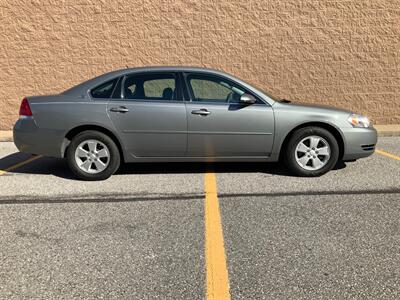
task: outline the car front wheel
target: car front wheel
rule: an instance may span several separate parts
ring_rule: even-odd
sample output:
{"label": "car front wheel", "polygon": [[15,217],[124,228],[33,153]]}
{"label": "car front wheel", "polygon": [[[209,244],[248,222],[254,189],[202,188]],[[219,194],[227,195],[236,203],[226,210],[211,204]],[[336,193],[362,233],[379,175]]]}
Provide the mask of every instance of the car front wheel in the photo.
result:
{"label": "car front wheel", "polygon": [[293,134],[287,146],[286,153],[286,164],[292,172],[299,176],[313,177],[314,176],[321,176],[333,168],[337,163],[339,155],[339,146],[334,136],[330,132],[325,129],[317,127],[306,127],[298,130]]}
{"label": "car front wheel", "polygon": [[100,132],[94,131],[84,131],[74,137],[68,147],[66,155],[69,166],[74,175],[83,180],[103,180],[109,178],[118,168],[120,164],[120,156],[118,148],[112,139],[108,136]]}

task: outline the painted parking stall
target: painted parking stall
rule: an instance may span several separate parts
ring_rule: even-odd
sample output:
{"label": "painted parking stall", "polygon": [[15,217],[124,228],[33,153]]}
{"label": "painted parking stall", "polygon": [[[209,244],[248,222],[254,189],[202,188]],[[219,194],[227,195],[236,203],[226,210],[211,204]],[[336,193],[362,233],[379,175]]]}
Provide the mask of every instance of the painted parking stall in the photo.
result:
{"label": "painted parking stall", "polygon": [[151,164],[127,165],[105,182],[80,182],[69,173],[64,160],[18,154],[11,143],[0,143],[1,168],[0,225],[2,229],[1,268],[6,278],[0,290],[0,296],[38,297],[173,298],[178,299],[321,298],[356,297],[361,294],[368,298],[398,298],[399,290],[394,277],[398,266],[396,258],[400,250],[397,235],[400,188],[398,184],[400,177],[398,154],[399,137],[380,138],[377,153],[369,158],[342,166],[319,178],[300,178],[292,176],[278,164],[214,164],[207,171],[204,164]]}

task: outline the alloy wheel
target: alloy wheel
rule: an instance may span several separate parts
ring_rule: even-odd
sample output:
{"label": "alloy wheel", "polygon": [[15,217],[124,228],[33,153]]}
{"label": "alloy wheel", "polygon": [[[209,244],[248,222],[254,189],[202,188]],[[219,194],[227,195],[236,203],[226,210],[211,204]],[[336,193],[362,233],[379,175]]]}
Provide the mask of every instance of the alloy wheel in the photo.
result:
{"label": "alloy wheel", "polygon": [[328,162],[331,156],[331,150],[328,142],[323,138],[319,136],[313,135],[305,138],[300,141],[297,146],[295,150],[295,155],[296,161],[300,167],[306,170],[313,171],[319,170],[325,166]]}
{"label": "alloy wheel", "polygon": [[87,173],[94,174],[100,173],[106,169],[110,162],[110,152],[107,146],[103,143],[97,140],[90,139],[92,140],[86,140],[79,144],[75,151],[75,161],[78,167],[83,171]]}

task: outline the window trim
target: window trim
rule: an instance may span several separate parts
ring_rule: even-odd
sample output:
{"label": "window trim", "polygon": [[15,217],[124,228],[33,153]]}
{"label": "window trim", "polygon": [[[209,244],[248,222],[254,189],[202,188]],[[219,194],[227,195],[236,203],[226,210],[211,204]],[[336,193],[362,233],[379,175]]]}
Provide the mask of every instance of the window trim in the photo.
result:
{"label": "window trim", "polygon": [[244,105],[240,103],[219,102],[211,101],[195,101],[194,98],[194,94],[191,86],[189,82],[187,77],[191,75],[198,75],[206,77],[211,77],[220,78],[229,83],[232,83],[240,87],[247,93],[253,96],[258,100],[262,102],[263,103],[255,103],[250,106],[252,106],[256,105],[257,106],[271,106],[265,102],[262,98],[241,84],[231,79],[219,74],[216,74],[204,72],[192,72],[188,71],[190,72],[182,72],[184,83],[189,99],[187,102],[196,103],[220,105]]}
{"label": "window trim", "polygon": [[109,99],[111,100],[112,99],[121,99],[119,98],[113,98],[114,93],[115,93],[118,86],[121,81],[120,95],[118,96],[122,97],[122,89],[123,91],[122,86],[123,76],[119,76],[118,80]]}
{"label": "window trim", "polygon": [[[182,103],[184,102],[182,90],[182,84],[178,72],[174,71],[156,71],[152,72],[135,72],[124,75],[122,79],[121,90],[121,99],[110,98],[111,101],[138,102],[155,103]],[[150,99],[125,99],[125,82],[127,77],[132,76],[139,76],[160,75],[164,75],[166,74],[172,75],[175,80],[175,90],[177,89],[177,99],[172,100]]]}
{"label": "window trim", "polygon": [[179,76],[181,84],[181,89],[182,97],[184,102],[191,102],[191,97],[189,92],[188,89],[186,82],[186,78],[184,72],[179,72]]}

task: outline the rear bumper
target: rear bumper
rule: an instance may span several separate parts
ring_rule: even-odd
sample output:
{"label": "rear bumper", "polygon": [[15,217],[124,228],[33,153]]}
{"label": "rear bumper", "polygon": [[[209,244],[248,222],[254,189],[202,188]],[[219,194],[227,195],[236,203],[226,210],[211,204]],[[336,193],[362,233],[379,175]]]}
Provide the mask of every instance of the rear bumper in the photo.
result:
{"label": "rear bumper", "polygon": [[342,128],[342,132],[344,137],[344,143],[345,143],[343,159],[344,161],[349,160],[353,160],[370,156],[374,153],[377,140],[377,131],[373,128]]}
{"label": "rear bumper", "polygon": [[19,119],[15,124],[13,130],[13,135],[14,143],[20,152],[56,157],[61,157],[61,145],[63,141],[62,134],[58,131],[39,128],[32,117],[25,117]]}

